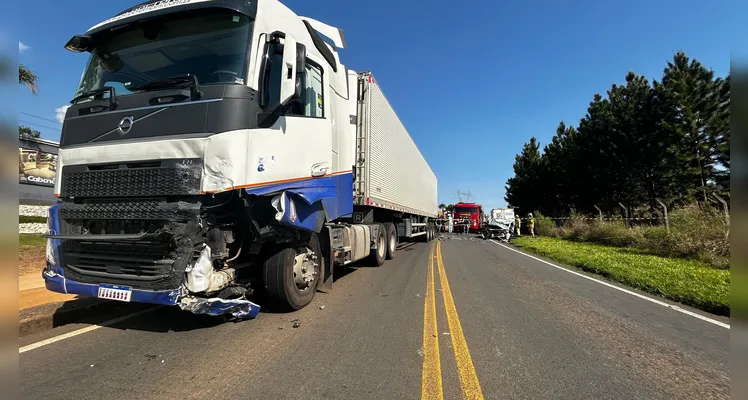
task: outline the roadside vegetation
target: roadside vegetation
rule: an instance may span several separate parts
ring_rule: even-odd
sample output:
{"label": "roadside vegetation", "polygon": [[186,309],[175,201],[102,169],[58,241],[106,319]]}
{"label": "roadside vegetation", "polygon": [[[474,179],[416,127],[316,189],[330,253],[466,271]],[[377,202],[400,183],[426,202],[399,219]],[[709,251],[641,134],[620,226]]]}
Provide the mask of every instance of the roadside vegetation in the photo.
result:
{"label": "roadside vegetation", "polygon": [[19,223],[42,223],[46,224],[47,222],[47,218],[45,217],[33,216],[29,216],[19,215]]}
{"label": "roadside vegetation", "polygon": [[715,268],[701,261],[667,257],[649,254],[639,249],[633,248],[606,246],[596,243],[582,243],[554,237],[539,237],[535,239],[527,237],[514,238],[514,244],[527,251],[585,271],[597,274],[628,286],[709,312],[726,316],[730,316],[730,274],[729,270]]}
{"label": "roadside vegetation", "polygon": [[[707,66],[679,51],[665,65],[661,77],[651,80],[632,71],[604,92],[594,94],[584,115],[575,125],[561,120],[554,135],[542,146],[534,136],[518,151],[513,167],[514,174],[506,183],[506,201],[519,215],[534,214],[537,239],[521,238],[515,242],[527,250],[655,294],[715,313],[729,315],[730,253],[730,101],[731,75],[719,76]],[[736,304],[748,304],[747,295],[745,301],[736,299]]]}
{"label": "roadside vegetation", "polygon": [[573,214],[567,222],[559,226],[551,219],[536,212],[536,234],[543,236],[559,238],[577,242],[590,242],[609,246],[636,249],[648,254],[662,256],[697,260],[718,269],[730,269],[730,253],[729,228],[722,213],[711,207],[702,207],[695,204],[671,212],[669,233],[665,226],[637,226],[627,227],[623,221],[608,222],[591,219],[581,219],[579,215]]}

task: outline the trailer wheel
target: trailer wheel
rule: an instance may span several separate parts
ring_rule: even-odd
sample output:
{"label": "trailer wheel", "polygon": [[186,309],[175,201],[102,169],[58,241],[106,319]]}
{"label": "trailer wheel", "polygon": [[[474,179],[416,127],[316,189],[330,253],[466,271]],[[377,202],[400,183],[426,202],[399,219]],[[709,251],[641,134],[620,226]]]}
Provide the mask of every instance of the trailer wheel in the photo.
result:
{"label": "trailer wheel", "polygon": [[369,258],[371,262],[377,266],[381,266],[384,262],[386,257],[387,249],[386,229],[384,225],[380,224],[376,224],[371,227],[378,226],[378,231],[375,237],[376,246],[377,248],[371,250]]}
{"label": "trailer wheel", "polygon": [[394,224],[389,222],[384,224],[386,235],[387,246],[387,250],[386,259],[389,260],[393,259],[395,255],[398,238],[397,232]]}
{"label": "trailer wheel", "polygon": [[297,242],[294,246],[284,248],[266,260],[263,267],[263,275],[266,293],[274,304],[283,310],[299,310],[311,302],[315,294],[320,277],[323,257],[319,240],[316,234],[312,233],[308,240]]}
{"label": "trailer wheel", "polygon": [[430,240],[430,231],[428,222],[424,228],[425,230],[425,234],[422,235],[418,238],[424,242],[428,243]]}

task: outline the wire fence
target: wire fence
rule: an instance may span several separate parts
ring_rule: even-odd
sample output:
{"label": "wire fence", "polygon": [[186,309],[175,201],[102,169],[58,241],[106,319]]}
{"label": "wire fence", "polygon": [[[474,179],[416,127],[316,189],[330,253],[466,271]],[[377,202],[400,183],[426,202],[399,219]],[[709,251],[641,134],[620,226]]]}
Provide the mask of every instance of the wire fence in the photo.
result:
{"label": "wire fence", "polygon": [[[596,205],[594,206],[597,211],[597,215],[583,215],[579,214],[557,217],[553,216],[543,216],[543,218],[554,221],[558,226],[574,221],[586,221],[590,222],[594,221],[605,222],[623,222],[627,227],[642,226],[664,226],[668,231],[670,230],[671,220],[668,207],[661,200],[657,199],[658,208],[642,207],[630,207],[618,202],[618,206],[612,209],[604,210]],[[708,202],[701,203],[700,207],[721,213],[725,223],[729,230],[730,220],[729,203],[717,193],[712,193]],[[530,219],[526,217],[521,219],[524,222]]]}

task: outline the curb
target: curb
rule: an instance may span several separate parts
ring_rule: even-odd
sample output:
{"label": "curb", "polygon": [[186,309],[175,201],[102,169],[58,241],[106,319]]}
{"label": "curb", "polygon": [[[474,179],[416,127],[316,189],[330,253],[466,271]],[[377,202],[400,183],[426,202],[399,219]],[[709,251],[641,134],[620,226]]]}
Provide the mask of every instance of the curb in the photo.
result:
{"label": "curb", "polygon": [[99,318],[95,318],[126,304],[113,302],[94,298],[84,298],[60,302],[56,302],[19,310],[19,338],[45,331],[64,325],[74,323],[90,323],[94,322]]}

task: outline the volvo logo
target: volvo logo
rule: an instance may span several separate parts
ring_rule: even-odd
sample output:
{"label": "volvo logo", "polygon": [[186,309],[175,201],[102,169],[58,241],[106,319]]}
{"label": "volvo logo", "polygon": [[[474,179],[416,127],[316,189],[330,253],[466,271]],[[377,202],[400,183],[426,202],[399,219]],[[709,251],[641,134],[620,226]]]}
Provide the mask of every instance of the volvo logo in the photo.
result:
{"label": "volvo logo", "polygon": [[126,135],[131,129],[134,123],[134,119],[133,116],[128,116],[123,118],[122,118],[119,123],[117,128],[121,136],[122,135]]}

